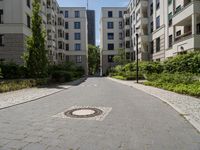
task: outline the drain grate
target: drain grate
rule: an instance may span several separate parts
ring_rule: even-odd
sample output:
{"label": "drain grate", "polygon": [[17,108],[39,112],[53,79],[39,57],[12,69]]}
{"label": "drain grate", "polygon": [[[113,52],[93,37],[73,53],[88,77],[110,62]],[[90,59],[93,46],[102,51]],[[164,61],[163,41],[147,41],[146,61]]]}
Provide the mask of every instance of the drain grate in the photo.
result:
{"label": "drain grate", "polygon": [[95,108],[78,108],[70,110],[69,110],[64,113],[67,117],[76,118],[89,118],[101,115],[103,112],[102,110]]}

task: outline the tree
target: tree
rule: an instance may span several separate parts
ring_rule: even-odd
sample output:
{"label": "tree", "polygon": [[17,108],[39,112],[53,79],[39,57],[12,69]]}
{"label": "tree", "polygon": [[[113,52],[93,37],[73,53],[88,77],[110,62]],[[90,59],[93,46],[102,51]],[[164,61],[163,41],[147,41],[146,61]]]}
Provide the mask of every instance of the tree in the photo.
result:
{"label": "tree", "polygon": [[92,75],[93,75],[99,71],[100,63],[100,51],[99,47],[93,46],[94,45],[89,45],[88,50],[88,58],[89,74]]}
{"label": "tree", "polygon": [[114,59],[114,62],[118,65],[123,65],[127,62],[126,59],[126,54],[124,49],[118,49],[118,54],[114,56],[113,61]]}
{"label": "tree", "polygon": [[27,50],[24,55],[25,64],[27,68],[29,73],[29,77],[36,78],[46,77],[47,73],[48,61],[47,55],[47,51],[45,48],[45,32],[43,29],[42,22],[42,18],[40,15],[41,10],[40,5],[40,0],[34,0],[32,5],[33,7],[32,14],[33,12],[32,19],[31,29],[32,31],[32,36],[28,37],[27,40]]}

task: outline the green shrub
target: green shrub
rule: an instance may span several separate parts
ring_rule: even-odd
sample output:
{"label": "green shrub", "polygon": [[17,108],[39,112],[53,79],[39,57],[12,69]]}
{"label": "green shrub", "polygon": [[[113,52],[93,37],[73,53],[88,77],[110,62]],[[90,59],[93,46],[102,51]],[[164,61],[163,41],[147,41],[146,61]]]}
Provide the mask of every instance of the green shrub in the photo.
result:
{"label": "green shrub", "polygon": [[13,90],[18,90],[26,88],[29,88],[37,86],[43,85],[48,83],[48,79],[26,79],[22,80],[5,80],[0,82],[0,93],[4,92],[15,91]]}
{"label": "green shrub", "polygon": [[[63,72],[68,72],[68,75],[69,73],[71,77],[69,78],[71,78],[70,81],[73,78],[78,78],[82,77],[85,73],[84,69],[80,66],[76,66],[75,64],[71,63],[64,63],[66,64],[55,65],[49,66],[48,72],[49,76],[54,76],[56,73],[56,75],[59,74],[63,74]],[[59,72],[61,73],[58,73]]]}
{"label": "green shrub", "polygon": [[3,78],[2,73],[1,67],[0,69],[0,79]]}
{"label": "green shrub", "polygon": [[190,53],[182,55],[179,55],[170,59],[165,61],[164,64],[164,71],[167,72],[173,73],[176,72],[181,72],[196,73],[200,73],[200,52],[190,52]]}
{"label": "green shrub", "polygon": [[72,73],[65,71],[56,71],[52,72],[52,77],[51,77],[53,81],[58,82],[62,82],[60,83],[65,82],[71,81],[73,77]]}
{"label": "green shrub", "polygon": [[5,80],[6,79],[15,79],[26,78],[27,76],[27,70],[24,66],[20,66],[14,63],[10,63],[6,64],[0,64],[0,68],[2,69],[2,74]]}
{"label": "green shrub", "polygon": [[140,62],[139,65],[140,71],[141,71],[146,74],[158,73],[162,73],[164,69],[163,66],[164,65],[159,62]]}
{"label": "green shrub", "polygon": [[172,74],[168,73],[163,73],[159,74],[148,74],[147,76],[147,80],[150,81],[156,82],[159,83],[172,83],[177,84],[181,83],[186,84],[191,84],[197,82],[199,80],[199,76],[191,74],[192,73],[183,73],[185,74],[176,73]]}
{"label": "green shrub", "polygon": [[171,74],[167,73],[163,73],[161,74],[151,74],[147,75],[147,79],[148,81],[144,83],[145,85],[154,86],[159,88],[163,88],[163,89],[175,92],[182,94],[185,94],[193,96],[200,96],[200,79],[199,75],[194,75],[190,73],[186,73],[182,74],[178,73]]}

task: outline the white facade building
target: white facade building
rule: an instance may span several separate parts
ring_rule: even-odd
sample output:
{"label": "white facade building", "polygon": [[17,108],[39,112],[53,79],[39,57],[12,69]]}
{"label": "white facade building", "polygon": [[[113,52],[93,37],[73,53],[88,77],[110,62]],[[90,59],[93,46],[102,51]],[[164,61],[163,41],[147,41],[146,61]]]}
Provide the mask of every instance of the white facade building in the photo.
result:
{"label": "white facade building", "polygon": [[[73,8],[63,7],[59,7],[57,0],[41,0],[41,15],[43,19],[43,25],[46,31],[47,35],[47,39],[46,46],[48,50],[48,55],[50,60],[52,64],[56,64],[63,63],[67,61],[73,62],[79,66],[82,66],[87,73],[88,63],[87,57],[88,57],[87,51],[88,47],[87,34],[87,21],[86,8],[79,7]],[[26,49],[26,38],[31,35],[31,29],[32,3],[33,0],[1,0],[0,3],[0,60],[3,61],[8,62],[12,61],[22,65],[23,61],[21,57]],[[68,12],[68,18],[67,16],[65,12]]]}
{"label": "white facade building", "polygon": [[101,64],[100,63],[101,69],[101,74],[105,74],[108,68],[109,68],[115,65],[113,61],[113,57],[117,54],[119,48],[124,48],[124,32],[123,28],[124,28],[123,24],[124,21],[123,16],[126,9],[126,8],[121,7],[123,8],[102,8],[101,19],[100,23],[101,25],[100,37],[101,41],[100,46],[101,52],[101,56],[100,60]]}
{"label": "white facade building", "polygon": [[[123,24],[124,28],[123,31],[117,28],[114,30],[114,34],[118,34],[120,32],[124,32],[124,44],[123,48],[125,49],[127,55],[127,59],[131,59],[132,55],[136,56],[136,34],[140,35],[139,36],[138,43],[138,47],[139,51],[138,54],[139,60],[145,60],[162,61],[178,54],[185,53],[189,51],[200,50],[200,0],[136,0],[130,0],[128,6],[124,15]],[[104,57],[105,46],[107,45],[107,38],[106,36],[107,32],[106,25],[107,20],[102,15],[101,24],[101,43],[101,57]],[[102,73],[105,74],[107,69],[112,66],[107,65],[106,59],[102,60]],[[107,13],[107,9],[102,9],[102,14],[105,14]],[[115,51],[109,51],[109,53],[116,54],[116,48]],[[114,9],[115,10],[118,8],[109,8],[110,10]],[[119,17],[114,20],[122,19]]]}

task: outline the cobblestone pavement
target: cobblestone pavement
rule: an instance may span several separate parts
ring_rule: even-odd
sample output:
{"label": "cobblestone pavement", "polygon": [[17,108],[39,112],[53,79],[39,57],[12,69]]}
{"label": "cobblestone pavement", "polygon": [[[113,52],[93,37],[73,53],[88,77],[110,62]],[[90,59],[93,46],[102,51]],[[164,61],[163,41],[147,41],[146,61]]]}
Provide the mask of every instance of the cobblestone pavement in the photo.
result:
{"label": "cobblestone pavement", "polygon": [[35,88],[31,88],[14,91],[9,92],[5,93],[0,93],[0,109],[8,107],[19,104],[24,103],[38,99],[55,93],[59,92],[63,90],[65,90],[69,88],[73,85],[83,81],[85,79],[81,79],[73,82],[61,85],[57,85],[48,87]]}
{"label": "cobblestone pavement", "polygon": [[[59,92],[28,103],[25,103],[0,110],[0,150],[200,150],[200,135],[191,124],[182,117],[173,109],[168,105],[157,98],[137,89],[111,81],[105,78],[89,78],[81,84]],[[103,120],[72,119],[59,117],[54,116],[75,106],[102,108],[110,108]]]}
{"label": "cobblestone pavement", "polygon": [[108,78],[119,83],[121,83],[138,89],[143,91],[160,99],[167,103],[180,113],[183,116],[200,132],[200,99],[193,97],[179,94],[161,89],[153,87],[135,83],[132,81],[124,81],[111,78]]}

